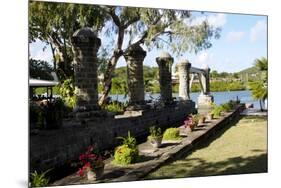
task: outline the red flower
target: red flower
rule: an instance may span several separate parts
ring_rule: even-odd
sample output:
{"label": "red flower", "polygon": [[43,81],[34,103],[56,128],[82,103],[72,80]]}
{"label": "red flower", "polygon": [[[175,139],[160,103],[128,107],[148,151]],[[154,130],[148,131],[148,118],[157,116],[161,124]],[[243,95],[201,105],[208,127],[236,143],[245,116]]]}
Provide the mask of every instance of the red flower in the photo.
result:
{"label": "red flower", "polygon": [[83,176],[84,174],[84,169],[83,168],[79,168],[78,172],[76,173],[80,176]]}

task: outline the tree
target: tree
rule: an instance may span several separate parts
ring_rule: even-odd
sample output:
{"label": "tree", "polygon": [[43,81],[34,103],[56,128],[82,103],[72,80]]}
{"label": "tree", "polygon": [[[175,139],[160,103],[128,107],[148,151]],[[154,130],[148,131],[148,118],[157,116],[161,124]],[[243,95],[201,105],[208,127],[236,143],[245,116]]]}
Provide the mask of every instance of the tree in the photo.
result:
{"label": "tree", "polygon": [[[198,25],[192,25],[187,23],[187,19],[190,18],[190,11],[155,9],[142,8],[103,6],[106,13],[111,17],[113,24],[104,32],[111,38],[116,38],[116,40],[112,40],[112,44],[108,46],[113,47],[109,56],[106,69],[104,73],[103,91],[100,98],[99,103],[101,105],[103,104],[111,88],[113,74],[119,58],[123,56],[131,46],[141,44],[145,45],[150,49],[154,47],[171,49],[175,54],[180,55],[184,52],[188,51],[197,53],[198,51],[209,48],[212,46],[210,41],[212,37],[219,38],[220,28],[214,28],[205,21]],[[124,44],[124,37],[128,38],[127,44]]]}
{"label": "tree", "polygon": [[91,27],[95,27],[95,29],[100,30],[103,26],[104,22],[107,18],[103,13],[102,9],[99,8],[99,6],[78,4],[62,3],[44,2],[40,2],[32,1],[29,5],[29,43],[33,42],[37,40],[40,40],[48,45],[50,45],[53,56],[53,64],[54,70],[56,70],[61,81],[69,78],[73,76],[73,69],[71,63],[73,59],[73,55],[71,47],[70,39],[74,32],[79,28],[88,26]]}
{"label": "tree", "polygon": [[[76,29],[87,26],[94,28],[101,35],[106,35],[101,39],[108,38],[102,41],[102,46],[100,52],[103,60],[101,65],[103,68],[99,69],[103,74],[103,86],[99,105],[103,104],[110,91],[115,68],[120,57],[124,55],[131,46],[136,45],[144,45],[151,49],[155,47],[170,49],[175,54],[180,55],[184,52],[188,51],[196,53],[200,51],[212,47],[211,38],[219,38],[220,28],[215,28],[204,21],[200,24],[196,25],[192,25],[188,21],[191,15],[190,11],[141,8],[112,6],[88,5],[59,3],[41,2],[30,2],[29,28],[30,34],[30,42],[38,39],[45,42],[51,46],[54,62],[54,67],[57,71],[59,76],[63,80],[69,78],[73,75],[73,70],[71,64],[73,57],[71,47],[70,38]],[[104,60],[106,55],[106,62]],[[107,39],[109,42],[106,44]]]}
{"label": "tree", "polygon": [[31,59],[29,61],[29,67],[30,77],[38,79],[36,78],[47,80],[53,80],[53,76],[51,75],[52,69],[48,62],[39,60]]}
{"label": "tree", "polygon": [[263,111],[263,105],[268,96],[267,76],[268,66],[268,62],[266,58],[262,57],[261,59],[256,59],[255,61],[255,65],[262,74],[261,73],[262,77],[260,80],[249,82],[249,87],[252,93],[253,98],[257,100],[259,100],[260,106],[261,111]]}

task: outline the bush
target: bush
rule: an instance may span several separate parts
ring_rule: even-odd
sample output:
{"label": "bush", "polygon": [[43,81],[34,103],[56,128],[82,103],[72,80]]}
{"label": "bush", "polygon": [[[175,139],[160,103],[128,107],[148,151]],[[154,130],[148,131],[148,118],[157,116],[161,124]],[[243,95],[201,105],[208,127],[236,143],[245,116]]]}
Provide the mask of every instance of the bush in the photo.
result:
{"label": "bush", "polygon": [[222,112],[223,112],[222,106],[214,106],[214,107],[211,113],[214,115],[214,118],[219,118],[220,117]]}
{"label": "bush", "polygon": [[123,113],[125,108],[125,104],[121,103],[117,101],[113,101],[113,102],[108,104],[103,108],[106,110],[110,112],[116,113],[118,114]]}
{"label": "bush", "polygon": [[222,111],[227,112],[231,111],[232,110],[232,106],[228,103],[225,103],[221,105]]}
{"label": "bush", "polygon": [[120,137],[117,138],[122,140],[122,145],[117,147],[115,150],[114,157],[114,163],[120,165],[127,165],[136,162],[136,161],[138,157],[138,151],[136,143],[136,139],[130,135],[130,132],[128,132],[128,138]]}
{"label": "bush", "polygon": [[163,139],[166,140],[177,140],[181,139],[180,134],[179,136],[180,131],[179,128],[170,128],[166,130],[163,135]]}
{"label": "bush", "polygon": [[49,181],[48,177],[47,179],[46,176],[46,175],[51,169],[48,170],[40,174],[36,171],[33,173],[31,173],[31,177],[30,184],[31,182],[31,187],[42,187],[48,185]]}
{"label": "bush", "polygon": [[122,165],[126,165],[130,164],[135,163],[138,157],[138,152],[137,148],[129,148],[128,145],[121,145],[116,148],[114,155],[114,162],[117,164]]}

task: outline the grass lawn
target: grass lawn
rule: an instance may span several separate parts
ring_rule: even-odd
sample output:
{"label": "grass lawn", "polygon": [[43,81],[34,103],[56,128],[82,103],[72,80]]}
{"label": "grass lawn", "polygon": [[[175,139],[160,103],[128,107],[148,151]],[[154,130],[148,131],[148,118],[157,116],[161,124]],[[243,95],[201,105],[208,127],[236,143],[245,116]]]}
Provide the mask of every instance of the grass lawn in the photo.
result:
{"label": "grass lawn", "polygon": [[252,173],[267,172],[267,118],[263,117],[255,117],[245,116],[229,128],[221,131],[215,138],[199,146],[195,151],[183,158],[161,167],[157,170],[151,173],[143,179],[152,179],[175,178],[192,177],[205,176],[218,175],[239,174]]}

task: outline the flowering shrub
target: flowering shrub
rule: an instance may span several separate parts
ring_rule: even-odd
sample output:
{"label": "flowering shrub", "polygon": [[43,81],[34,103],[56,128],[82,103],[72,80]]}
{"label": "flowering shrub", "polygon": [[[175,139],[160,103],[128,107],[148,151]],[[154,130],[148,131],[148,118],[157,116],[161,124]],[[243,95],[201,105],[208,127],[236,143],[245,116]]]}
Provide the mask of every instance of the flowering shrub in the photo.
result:
{"label": "flowering shrub", "polygon": [[79,176],[83,176],[87,171],[91,170],[95,171],[96,169],[104,166],[103,157],[99,154],[94,146],[89,146],[86,152],[80,155],[79,158],[79,162],[82,167],[80,168],[79,169],[77,173]]}

